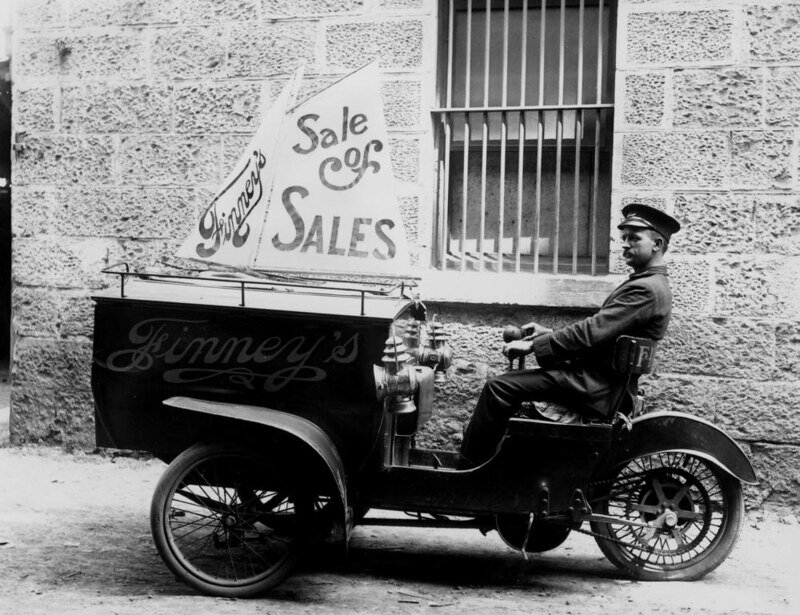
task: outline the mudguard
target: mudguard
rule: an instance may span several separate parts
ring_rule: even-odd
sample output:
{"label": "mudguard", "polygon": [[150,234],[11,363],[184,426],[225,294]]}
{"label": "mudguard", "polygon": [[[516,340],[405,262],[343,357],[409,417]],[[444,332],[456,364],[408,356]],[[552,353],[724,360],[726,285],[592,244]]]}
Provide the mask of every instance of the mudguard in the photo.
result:
{"label": "mudguard", "polygon": [[683,413],[673,412],[658,412],[643,415],[634,419],[631,431],[626,435],[613,447],[609,457],[603,461],[601,471],[614,467],[642,455],[663,452],[686,452],[708,460],[738,479],[751,485],[758,482],[753,466],[740,446],[722,430],[706,420]]}
{"label": "mudguard", "polygon": [[343,462],[331,438],[320,428],[312,422],[304,418],[284,412],[264,407],[210,401],[187,397],[172,397],[163,401],[164,405],[177,408],[256,424],[277,430],[294,437],[297,441],[311,450],[323,461],[336,485],[340,497],[341,509],[336,511],[338,525],[344,528],[344,546],[348,543],[351,524],[347,517],[347,494]]}

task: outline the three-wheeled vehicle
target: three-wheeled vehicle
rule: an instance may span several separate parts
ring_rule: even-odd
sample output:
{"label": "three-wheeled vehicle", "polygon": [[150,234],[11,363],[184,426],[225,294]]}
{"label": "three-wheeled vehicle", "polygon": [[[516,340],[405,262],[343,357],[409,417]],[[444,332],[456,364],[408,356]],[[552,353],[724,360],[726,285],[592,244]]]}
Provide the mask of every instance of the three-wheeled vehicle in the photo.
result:
{"label": "three-wheeled vehicle", "polygon": [[[198,277],[131,273],[125,267],[108,270],[119,277],[119,286],[96,296],[92,384],[95,400],[98,446],[148,451],[170,464],[154,491],[150,523],[157,548],[169,569],[194,589],[217,596],[240,597],[261,593],[286,579],[298,559],[317,540],[346,546],[353,527],[363,523],[496,529],[506,543],[524,553],[547,551],[561,544],[573,530],[591,534],[609,560],[632,577],[648,580],[688,580],[702,577],[725,560],[737,540],[743,516],[742,483],[756,482],[752,466],[737,444],[712,424],[687,414],[667,412],[622,416],[608,423],[567,424],[523,417],[513,418],[495,456],[480,467],[459,470],[457,453],[415,447],[414,434],[433,412],[435,382],[449,365],[449,350],[440,323],[426,322],[419,302],[407,297],[407,287],[388,288],[350,283],[262,280],[238,275]],[[655,343],[626,336],[618,341],[615,367],[629,376],[650,371]],[[409,519],[366,517],[370,508],[411,512]]]}

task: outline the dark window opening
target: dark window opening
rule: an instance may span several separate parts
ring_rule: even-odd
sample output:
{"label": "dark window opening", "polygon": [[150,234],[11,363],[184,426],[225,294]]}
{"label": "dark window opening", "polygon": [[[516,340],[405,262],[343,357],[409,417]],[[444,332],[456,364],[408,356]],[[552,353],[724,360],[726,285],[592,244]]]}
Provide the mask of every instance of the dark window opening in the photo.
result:
{"label": "dark window opening", "polygon": [[613,102],[615,1],[599,0],[447,0],[442,64],[444,107],[433,112],[439,127],[440,177],[436,255],[438,267],[477,270],[605,274],[608,270]]}

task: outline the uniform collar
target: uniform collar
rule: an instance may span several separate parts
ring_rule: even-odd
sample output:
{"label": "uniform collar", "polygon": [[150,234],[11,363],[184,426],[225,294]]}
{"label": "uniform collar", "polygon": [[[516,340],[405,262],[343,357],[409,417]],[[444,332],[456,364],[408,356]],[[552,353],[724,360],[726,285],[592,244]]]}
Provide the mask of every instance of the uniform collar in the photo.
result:
{"label": "uniform collar", "polygon": [[647,276],[657,274],[668,275],[667,267],[664,265],[658,265],[649,268],[641,272],[631,274],[628,279],[631,280],[636,279]]}

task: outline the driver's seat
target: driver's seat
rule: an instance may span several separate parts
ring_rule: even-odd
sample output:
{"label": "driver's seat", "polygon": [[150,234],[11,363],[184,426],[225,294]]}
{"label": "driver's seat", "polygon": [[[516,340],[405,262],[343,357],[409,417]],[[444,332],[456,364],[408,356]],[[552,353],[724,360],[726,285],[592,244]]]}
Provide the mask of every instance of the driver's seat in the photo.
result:
{"label": "driver's seat", "polygon": [[[626,416],[638,414],[641,409],[642,402],[640,397],[633,393],[633,407],[626,411],[624,409],[626,398],[633,377],[653,372],[655,353],[658,344],[656,340],[625,335],[618,338],[615,344],[612,366],[613,370],[625,376],[624,382],[617,390],[608,415],[609,419],[620,413]],[[569,424],[576,423],[595,422],[583,414],[567,406],[551,402],[538,402],[534,407],[533,403],[527,408],[523,410],[523,417]]]}

